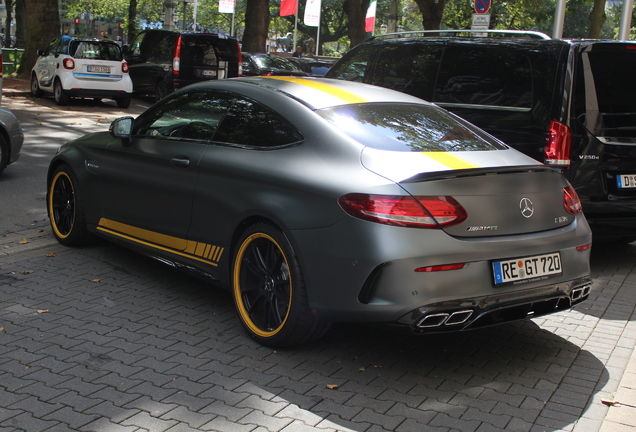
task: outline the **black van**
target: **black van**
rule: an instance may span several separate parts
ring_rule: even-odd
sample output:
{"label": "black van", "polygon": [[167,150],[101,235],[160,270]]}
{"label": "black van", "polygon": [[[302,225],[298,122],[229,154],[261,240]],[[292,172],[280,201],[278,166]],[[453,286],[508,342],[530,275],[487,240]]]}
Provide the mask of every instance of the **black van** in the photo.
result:
{"label": "black van", "polygon": [[475,124],[511,146],[546,164],[561,166],[583,202],[583,209],[596,237],[624,241],[636,241],[636,86],[634,82],[636,67],[636,43],[594,40],[558,40],[536,32],[493,31],[476,33],[444,30],[433,32],[428,38],[413,32],[374,37],[353,48],[327,72],[326,77],[369,83],[405,92],[438,104]]}
{"label": "black van", "polygon": [[241,55],[238,39],[211,33],[186,32],[166,30],[145,30],[138,34],[130,46],[126,47],[124,51],[135,93],[141,95],[153,95],[157,101],[170,93],[192,83],[209,80],[235,77],[240,76]]}

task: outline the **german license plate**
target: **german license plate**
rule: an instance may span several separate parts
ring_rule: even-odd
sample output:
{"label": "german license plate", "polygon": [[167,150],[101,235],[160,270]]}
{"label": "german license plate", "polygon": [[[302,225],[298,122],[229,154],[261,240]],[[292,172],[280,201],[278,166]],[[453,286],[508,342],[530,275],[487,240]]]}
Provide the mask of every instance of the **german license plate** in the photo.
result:
{"label": "german license plate", "polygon": [[217,75],[217,71],[215,70],[203,70],[202,73],[202,75],[207,76],[215,76]]}
{"label": "german license plate", "polygon": [[110,73],[110,67],[106,66],[87,66],[87,70],[88,72],[105,73]]}
{"label": "german license plate", "polygon": [[562,274],[562,267],[559,252],[508,260],[493,262],[493,268],[495,285],[512,284],[535,279],[544,279],[554,275]]}
{"label": "german license plate", "polygon": [[622,174],[616,176],[618,188],[620,189],[627,188],[636,188],[636,174]]}

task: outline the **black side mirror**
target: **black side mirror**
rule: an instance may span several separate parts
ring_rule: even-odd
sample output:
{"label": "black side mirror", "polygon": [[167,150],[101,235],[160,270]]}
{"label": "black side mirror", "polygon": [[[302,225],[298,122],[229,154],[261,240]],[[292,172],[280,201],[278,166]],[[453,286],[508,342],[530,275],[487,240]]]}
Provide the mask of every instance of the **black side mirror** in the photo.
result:
{"label": "black side mirror", "polygon": [[124,146],[129,146],[133,140],[131,138],[133,122],[133,117],[123,117],[117,119],[112,122],[109,128],[109,132],[113,137],[117,139],[121,139]]}

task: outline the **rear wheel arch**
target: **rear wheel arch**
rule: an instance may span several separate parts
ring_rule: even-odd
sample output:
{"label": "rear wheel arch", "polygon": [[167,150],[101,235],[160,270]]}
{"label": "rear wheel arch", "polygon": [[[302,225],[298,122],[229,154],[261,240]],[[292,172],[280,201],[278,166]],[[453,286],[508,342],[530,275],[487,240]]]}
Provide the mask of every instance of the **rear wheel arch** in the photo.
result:
{"label": "rear wheel arch", "polygon": [[[313,341],[324,335],[329,328],[330,323],[321,319],[314,314],[309,306],[309,298],[295,243],[278,225],[263,217],[252,217],[243,221],[235,231],[232,241],[231,259],[229,267],[230,279],[230,286],[239,318],[251,337],[263,345],[275,347],[280,347]],[[271,259],[266,266],[255,265],[250,256],[261,256],[254,249],[271,251],[278,265],[273,265]],[[269,290],[260,284],[259,278],[264,273],[268,273],[273,285]],[[273,324],[267,319],[273,315],[278,315]],[[273,295],[269,300],[261,300],[268,295]],[[271,302],[274,306],[262,306]],[[284,288],[272,288],[281,286],[281,282]]]}

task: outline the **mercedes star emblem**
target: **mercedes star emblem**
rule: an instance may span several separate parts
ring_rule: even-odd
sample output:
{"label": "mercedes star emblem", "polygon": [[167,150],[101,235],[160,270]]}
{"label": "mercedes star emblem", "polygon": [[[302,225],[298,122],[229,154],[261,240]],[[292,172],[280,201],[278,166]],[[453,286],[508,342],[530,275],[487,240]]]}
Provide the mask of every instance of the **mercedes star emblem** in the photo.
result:
{"label": "mercedes star emblem", "polygon": [[534,211],[534,207],[532,201],[528,198],[525,197],[521,199],[520,204],[519,203],[521,213],[525,218],[529,218],[533,215]]}

